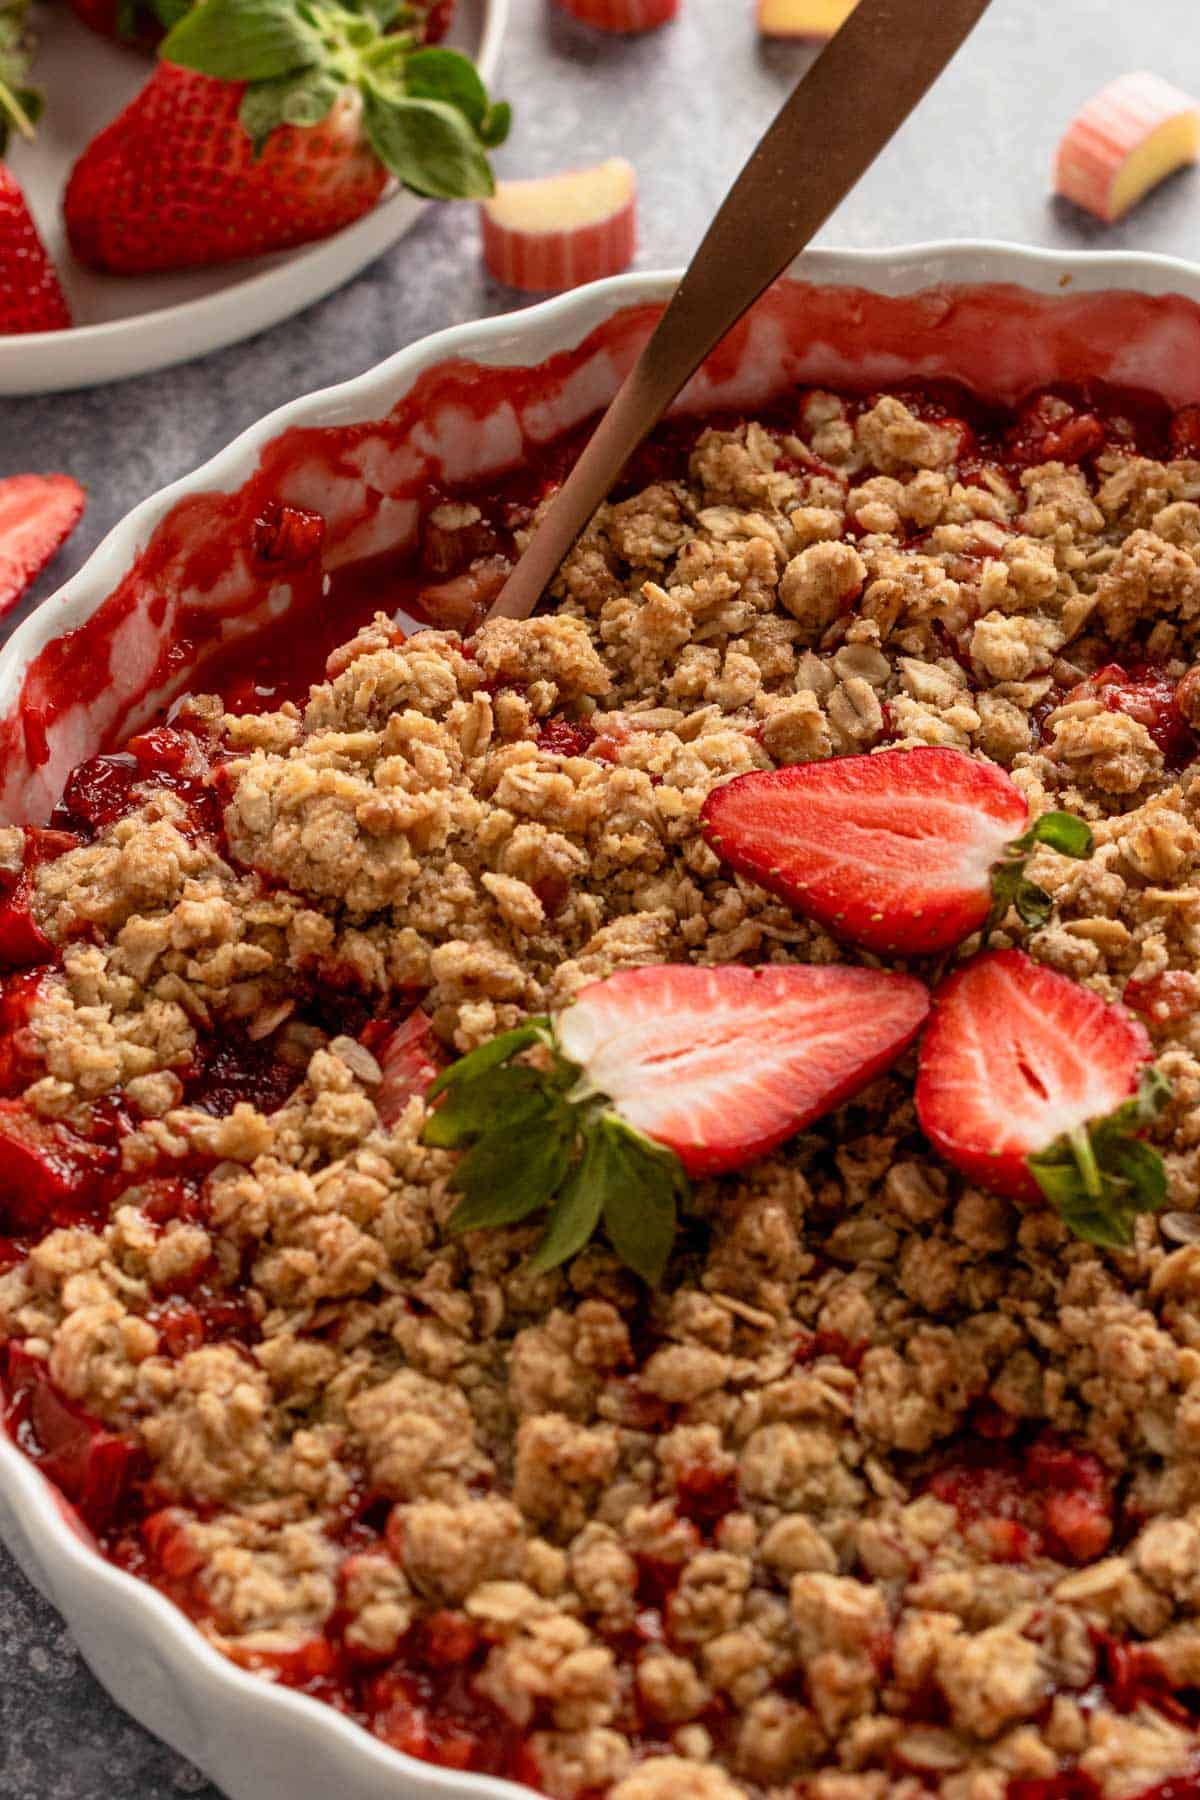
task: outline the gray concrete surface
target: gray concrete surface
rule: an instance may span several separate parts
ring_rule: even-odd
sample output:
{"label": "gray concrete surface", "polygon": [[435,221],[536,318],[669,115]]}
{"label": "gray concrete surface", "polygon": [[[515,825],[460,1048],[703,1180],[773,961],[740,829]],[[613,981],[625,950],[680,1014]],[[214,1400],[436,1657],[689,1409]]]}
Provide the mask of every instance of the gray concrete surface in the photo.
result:
{"label": "gray concrete surface", "polygon": [[[871,248],[936,237],[988,237],[1068,248],[1104,246],[1196,256],[1200,251],[1200,172],[1178,176],[1117,230],[1104,230],[1047,195],[1047,172],[1056,139],[1075,108],[1097,85],[1131,68],[1148,67],[1200,92],[1200,40],[1195,31],[1195,0],[1145,0],[1122,8],[1107,0],[993,0],[992,11],[960,59],[826,230],[821,242]],[[483,275],[472,211],[443,208],[429,212],[414,234],[343,291],[271,333],[183,368],[91,392],[0,403],[0,475],[31,469],[67,468],[90,488],[89,516],[32,600],[53,591],[133,502],[200,463],[259,415],[296,395],[352,375],[431,330],[519,304]],[[515,102],[518,123],[501,159],[504,174],[533,174],[620,153],[632,157],[642,175],[643,207],[639,267],[666,267],[686,261],[722,194],[810,54],[800,46],[761,46],[753,32],[753,0],[683,0],[682,18],[669,30],[638,40],[602,39],[555,10],[549,0],[513,0],[514,20],[499,85]],[[112,1706],[80,1662],[67,1632],[0,1551],[0,1800],[218,1800],[215,1789]]]}

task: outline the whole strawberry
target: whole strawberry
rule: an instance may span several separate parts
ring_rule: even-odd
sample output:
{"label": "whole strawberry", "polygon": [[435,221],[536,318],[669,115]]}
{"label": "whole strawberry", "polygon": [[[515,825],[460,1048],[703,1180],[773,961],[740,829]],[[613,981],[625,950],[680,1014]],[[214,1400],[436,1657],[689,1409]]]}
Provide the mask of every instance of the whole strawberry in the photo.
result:
{"label": "whole strawberry", "polygon": [[470,61],[448,48],[424,48],[410,30],[392,30],[387,7],[358,9],[314,0],[204,0],[167,35],[157,69],[133,103],[92,142],[72,172],[64,202],[68,237],[79,259],[111,274],[136,274],[221,263],[324,238],[371,210],[392,177],[419,194],[437,198],[484,197],[494,190],[487,152],[507,135],[509,109],[492,103]]}
{"label": "whole strawberry", "polygon": [[[54,267],[40,238],[21,189],[12,173],[0,162],[0,336],[63,329],[72,321]],[[0,158],[4,153],[12,128],[28,139],[41,109],[41,96],[27,85],[32,48],[26,29],[24,0],[0,1]]]}

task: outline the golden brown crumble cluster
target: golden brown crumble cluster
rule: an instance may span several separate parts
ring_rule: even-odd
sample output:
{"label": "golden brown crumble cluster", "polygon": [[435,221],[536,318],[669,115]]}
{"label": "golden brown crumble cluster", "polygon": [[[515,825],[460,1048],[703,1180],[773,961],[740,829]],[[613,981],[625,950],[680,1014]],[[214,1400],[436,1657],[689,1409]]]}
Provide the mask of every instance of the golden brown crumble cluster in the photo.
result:
{"label": "golden brown crumble cluster", "polygon": [[[1192,1765],[1198,1735],[1173,1693],[1200,1687],[1200,1238],[1179,1221],[1200,1199],[1200,1023],[1194,1010],[1150,1004],[1147,1019],[1177,1098],[1156,1134],[1172,1173],[1171,1217],[1139,1220],[1136,1251],[1106,1255],[1072,1239],[1049,1211],[1023,1211],[968,1186],[929,1155],[915,1124],[909,1063],[774,1157],[697,1190],[698,1217],[654,1296],[597,1245],[551,1276],[524,1268],[532,1227],[446,1240],[448,1154],[420,1146],[423,1101],[381,1122],[379,1061],[304,997],[341,992],[398,1012],[420,995],[446,1051],[461,1052],[622,966],[665,960],[833,960],[846,953],[753,884],[723,872],[696,825],[708,791],[735,773],[894,745],[956,745],[1009,768],[1034,811],[1069,807],[1093,821],[1099,849],[1082,865],[1040,848],[1029,873],[1055,896],[1053,921],[1023,941],[1034,956],[1116,998],[1200,957],[1200,795],[1146,722],[1080,685],[1114,655],[1183,680],[1200,646],[1200,463],[1105,452],[1094,477],[1060,463],[958,479],[959,433],[889,397],[862,411],[820,392],[806,398],[799,437],[753,425],[701,435],[687,473],[603,509],[561,572],[552,616],[405,640],[383,615],[336,655],[305,707],[222,720],[225,844],[191,829],[183,803],[166,791],[35,873],[33,916],[62,956],[22,1027],[32,1107],[56,1120],[123,1088],[141,1120],[121,1148],[128,1184],[106,1223],[54,1230],[0,1279],[0,1336],[25,1343],[69,1401],[143,1447],[159,1509],[150,1572],[241,1660],[287,1654],[332,1631],[350,1657],[385,1670],[428,1620],[453,1621],[478,1695],[526,1742],[525,1772],[559,1800],[781,1800],[801,1789],[807,1800],[1002,1800],[1011,1781],[1077,1767],[1110,1800],[1128,1800]],[[272,1114],[241,1101],[223,1118],[181,1103],[198,1040],[232,1025],[296,1070],[299,1086]],[[163,1338],[163,1309],[203,1269],[206,1293],[242,1295],[246,1327],[181,1350]],[[163,1221],[153,1202],[171,1168],[209,1159],[198,1206]],[[1039,1468],[1051,1499],[1013,1510]],[[363,1494],[378,1529],[347,1532]]]}

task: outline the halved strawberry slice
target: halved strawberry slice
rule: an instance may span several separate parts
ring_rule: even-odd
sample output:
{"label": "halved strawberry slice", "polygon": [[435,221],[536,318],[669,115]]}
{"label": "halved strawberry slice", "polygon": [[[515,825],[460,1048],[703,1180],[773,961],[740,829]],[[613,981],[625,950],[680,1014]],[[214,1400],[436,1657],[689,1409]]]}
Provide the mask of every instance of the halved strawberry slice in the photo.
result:
{"label": "halved strawberry slice", "polygon": [[1122,1247],[1132,1241],[1135,1214],[1160,1209],[1168,1195],[1163,1159],[1138,1136],[1163,1106],[1171,1090],[1151,1068],[1152,1048],[1145,1028],[1124,1009],[1015,949],[982,954],[955,972],[934,992],[932,1017],[922,1043],[915,1101],[922,1128],[935,1149],[974,1183],[1021,1202],[1051,1201],[1077,1234],[1099,1244]]}
{"label": "halved strawberry slice", "polygon": [[0,480],[0,618],[11,609],[75,528],[84,510],[86,498],[83,488],[68,475],[17,475]]}
{"label": "halved strawberry slice", "polygon": [[[426,1143],[466,1151],[451,1180],[464,1197],[450,1222],[453,1232],[517,1223],[546,1207],[549,1215],[533,1264],[548,1269],[577,1254],[602,1220],[617,1253],[646,1280],[659,1280],[675,1236],[677,1203],[687,1195],[687,1177],[720,1175],[766,1154],[815,1119],[842,1104],[894,1062],[913,1040],[928,1014],[928,991],[909,976],[845,966],[772,965],[767,967],[667,965],[627,969],[587,987],[555,1021],[537,1020],[484,1045],[440,1076],[428,1096],[440,1102],[424,1129]],[[536,1049],[537,1063],[512,1060]]]}
{"label": "halved strawberry slice", "polygon": [[1047,895],[1023,878],[1024,857],[1036,842],[1046,842],[1068,855],[1091,855],[1091,833],[1082,822],[1062,813],[1045,814],[1029,831],[1026,799],[1003,770],[949,747],[920,747],[799,765],[737,777],[709,794],[702,810],[703,835],[725,862],[813,918],[835,935],[884,955],[923,955],[947,950],[1015,905],[1028,923],[1045,923],[1050,904]]}
{"label": "halved strawberry slice", "polygon": [[814,1120],[837,1107],[886,1069],[912,1041],[928,1013],[928,990],[911,977],[843,965],[719,966],[668,965],[628,969],[584,989],[555,1023],[559,1045],[592,1090],[607,1095],[619,1116],[654,1140],[673,1150],[692,1177],[724,1173],[764,1155]]}

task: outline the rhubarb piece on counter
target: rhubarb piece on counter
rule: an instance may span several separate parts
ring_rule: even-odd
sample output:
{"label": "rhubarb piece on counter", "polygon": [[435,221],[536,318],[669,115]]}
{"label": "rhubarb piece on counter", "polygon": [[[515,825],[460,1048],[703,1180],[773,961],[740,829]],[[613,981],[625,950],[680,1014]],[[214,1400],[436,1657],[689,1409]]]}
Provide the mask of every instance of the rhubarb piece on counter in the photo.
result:
{"label": "rhubarb piece on counter", "polygon": [[74,479],[64,474],[42,475],[16,475],[0,481],[0,618],[6,615],[70,535],[81,518],[87,500],[84,491]]}
{"label": "rhubarb piece on counter", "polygon": [[854,10],[858,0],[757,0],[757,23],[760,34],[772,37],[825,39],[835,34]]}
{"label": "rhubarb piece on counter", "polygon": [[1200,103],[1164,79],[1150,72],[1135,72],[1116,79],[1091,98],[1073,120],[1060,144],[1055,169],[1055,191],[1109,224],[1117,221],[1169,175],[1200,159]]}
{"label": "rhubarb piece on counter", "polygon": [[636,247],[637,209],[637,176],[631,164],[618,157],[593,167],[548,177],[499,183],[495,195],[481,207],[485,264],[496,280],[526,292],[562,291],[624,271],[632,261]]}
{"label": "rhubarb piece on counter", "polygon": [[561,9],[580,21],[596,29],[617,34],[633,35],[661,27],[676,17],[680,7],[680,0],[556,0]]}

